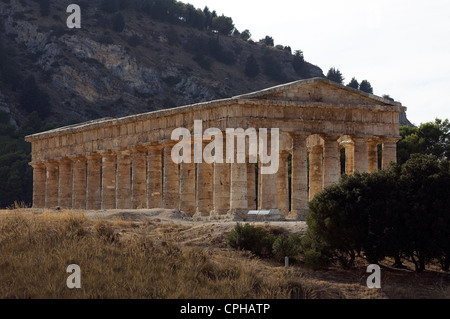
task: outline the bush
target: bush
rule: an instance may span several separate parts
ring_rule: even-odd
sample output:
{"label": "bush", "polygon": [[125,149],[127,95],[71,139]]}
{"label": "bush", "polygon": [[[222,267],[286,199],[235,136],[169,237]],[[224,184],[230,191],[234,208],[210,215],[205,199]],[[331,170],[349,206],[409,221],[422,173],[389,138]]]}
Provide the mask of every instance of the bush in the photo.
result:
{"label": "bush", "polygon": [[294,234],[287,236],[285,235],[281,235],[277,237],[273,244],[273,252],[277,258],[281,259],[285,257],[289,257],[289,259],[294,260],[299,255],[300,251],[300,244],[301,240],[299,236]]}
{"label": "bush", "polygon": [[270,255],[272,254],[272,248],[275,241],[275,236],[263,229],[249,224],[243,224],[237,223],[235,227],[231,232],[227,234],[226,241],[229,247],[241,250],[248,250],[259,256]]}
{"label": "bush", "polygon": [[436,156],[415,154],[402,166],[393,163],[390,168],[370,174],[366,173],[343,177],[339,183],[326,188],[309,203],[309,213],[307,217],[308,230],[302,241],[302,253],[306,256],[307,262],[317,266],[337,261],[344,266],[352,266],[356,257],[363,254],[370,264],[375,264],[387,257],[393,257],[395,267],[402,267],[402,257],[409,258],[413,263],[417,272],[424,271],[428,262],[433,259],[440,260],[444,271],[450,269],[450,208],[450,199],[448,195],[450,184],[450,164],[448,160],[437,160]]}

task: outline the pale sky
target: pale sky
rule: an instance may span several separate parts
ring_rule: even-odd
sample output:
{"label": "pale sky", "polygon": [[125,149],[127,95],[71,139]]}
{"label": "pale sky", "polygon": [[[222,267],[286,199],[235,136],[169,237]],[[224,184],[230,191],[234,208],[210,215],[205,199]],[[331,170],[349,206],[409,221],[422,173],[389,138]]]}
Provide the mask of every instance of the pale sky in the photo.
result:
{"label": "pale sky", "polygon": [[226,0],[182,0],[199,8],[206,6],[218,13],[232,17],[236,28],[240,31],[249,29],[252,34],[252,39],[256,41],[268,35],[272,36],[276,43],[291,47],[293,51],[298,49],[302,50],[307,61],[320,67],[325,75],[332,66],[338,68],[344,76],[346,85],[354,76],[359,82],[366,79],[370,82],[376,95],[388,94],[408,108],[407,115],[409,120],[416,125],[434,120],[435,118],[450,119],[450,102],[447,96],[450,92],[450,0],[389,0],[364,1],[348,0]]}

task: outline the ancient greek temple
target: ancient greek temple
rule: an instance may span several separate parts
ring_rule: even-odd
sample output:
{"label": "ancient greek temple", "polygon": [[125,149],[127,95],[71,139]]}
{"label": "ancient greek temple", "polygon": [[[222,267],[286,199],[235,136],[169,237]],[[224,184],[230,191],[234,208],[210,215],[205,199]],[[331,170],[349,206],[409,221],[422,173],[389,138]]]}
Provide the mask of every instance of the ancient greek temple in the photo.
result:
{"label": "ancient greek temple", "polygon": [[[338,181],[342,173],[373,172],[396,161],[396,144],[399,139],[399,113],[407,110],[400,103],[352,89],[321,78],[315,78],[294,82],[235,97],[119,118],[108,118],[60,128],[28,136],[25,140],[32,144],[33,189],[33,208],[69,208],[83,210],[162,208],[178,209],[193,216],[212,217],[237,214],[251,210],[279,210],[284,216],[294,219],[304,219],[307,211],[307,203],[324,188]],[[279,129],[279,168],[275,174],[261,174],[262,163],[195,162],[178,164],[172,160],[171,153],[176,141],[170,137],[176,128],[185,128],[193,132],[195,120],[202,120],[203,129],[216,128],[225,133],[227,128]],[[247,147],[238,147],[236,153],[249,152]],[[212,141],[202,140],[202,148]]]}

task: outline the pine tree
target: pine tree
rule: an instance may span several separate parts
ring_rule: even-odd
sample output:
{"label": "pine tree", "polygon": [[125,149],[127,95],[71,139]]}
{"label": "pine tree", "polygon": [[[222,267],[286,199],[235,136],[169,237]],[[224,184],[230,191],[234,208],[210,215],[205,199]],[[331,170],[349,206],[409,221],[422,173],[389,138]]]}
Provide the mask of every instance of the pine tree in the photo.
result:
{"label": "pine tree", "polygon": [[360,90],[367,93],[373,94],[373,89],[371,85],[367,80],[363,80],[360,84],[359,89]]}
{"label": "pine tree", "polygon": [[331,68],[330,68],[327,74],[326,78],[331,81],[341,84],[343,84],[344,80],[344,78],[341,72],[337,69],[333,67]]}
{"label": "pine tree", "polygon": [[356,89],[359,89],[359,84],[355,77],[353,77],[351,81],[347,84],[347,88],[348,87]]}

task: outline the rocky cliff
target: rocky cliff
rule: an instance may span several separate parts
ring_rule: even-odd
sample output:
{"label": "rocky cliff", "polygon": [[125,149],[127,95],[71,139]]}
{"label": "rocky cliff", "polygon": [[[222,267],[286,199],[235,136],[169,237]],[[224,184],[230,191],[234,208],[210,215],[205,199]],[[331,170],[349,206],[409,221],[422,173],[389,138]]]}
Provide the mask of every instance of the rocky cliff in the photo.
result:
{"label": "rocky cliff", "polygon": [[[20,126],[32,110],[26,109],[21,101],[24,89],[24,79],[32,75],[36,80],[38,87],[48,98],[43,101],[51,106],[51,112],[42,116],[46,120],[62,125],[106,117],[117,117],[171,107],[227,97],[258,90],[285,82],[311,77],[324,76],[321,69],[305,61],[300,74],[293,69],[293,53],[286,47],[273,47],[244,40],[237,36],[223,36],[209,30],[200,30],[178,23],[167,23],[158,21],[138,11],[129,9],[119,11],[125,26],[118,31],[112,23],[115,14],[101,11],[100,1],[82,1],[81,29],[69,29],[66,25],[68,1],[52,1],[46,14],[42,15],[39,1],[23,0],[1,0],[0,5],[0,19],[1,45],[19,80],[14,83],[4,79],[0,85],[0,100],[3,110],[11,114],[12,121]],[[248,76],[245,71],[248,59],[252,54],[255,58],[260,72],[255,77]],[[275,68],[276,74],[270,73],[270,68]]]}

